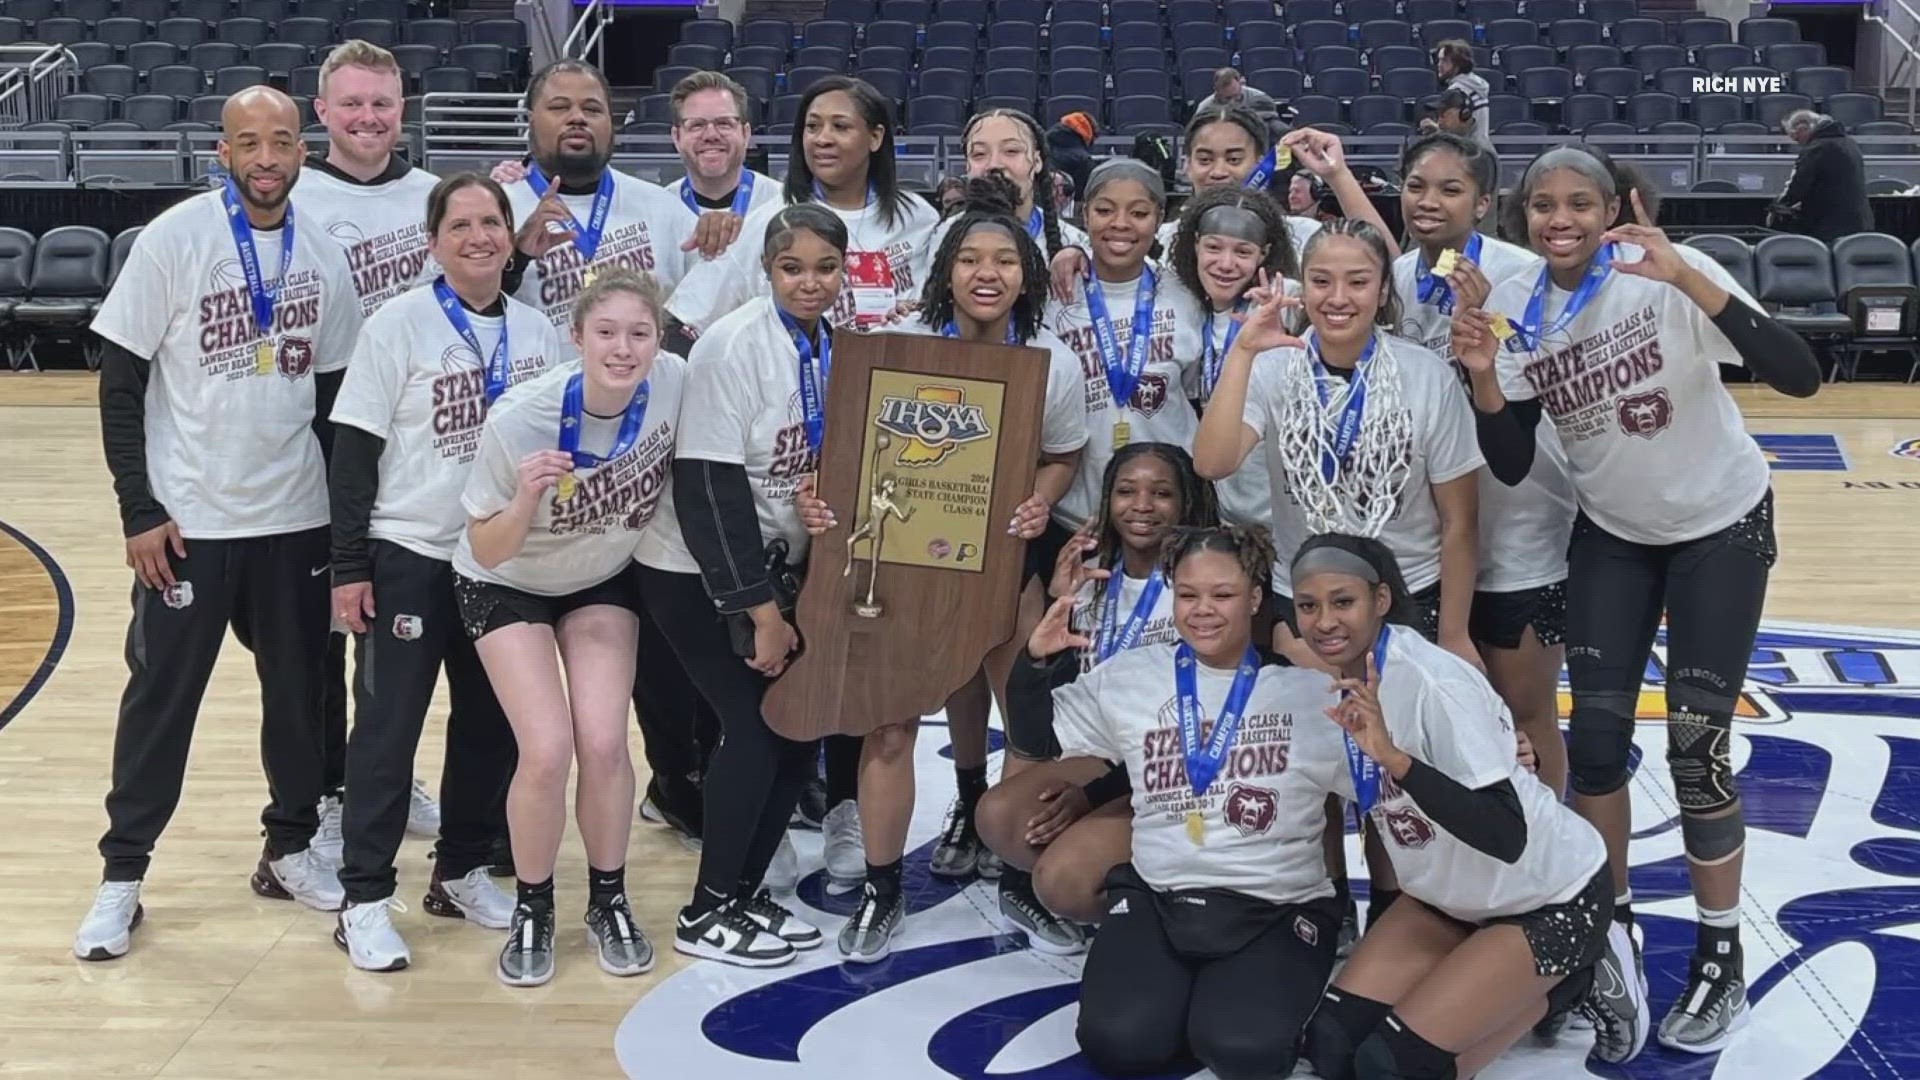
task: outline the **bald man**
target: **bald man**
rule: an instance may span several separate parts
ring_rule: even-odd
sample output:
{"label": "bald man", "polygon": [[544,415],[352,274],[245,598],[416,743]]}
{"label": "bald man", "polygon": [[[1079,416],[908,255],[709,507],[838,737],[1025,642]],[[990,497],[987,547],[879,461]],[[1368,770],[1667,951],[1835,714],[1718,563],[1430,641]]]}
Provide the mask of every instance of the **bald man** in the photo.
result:
{"label": "bald man", "polygon": [[269,88],[252,88],[230,97],[222,114],[221,185],[169,208],[144,229],[91,328],[105,341],[99,400],[103,435],[134,581],[125,655],[130,669],[116,728],[107,830],[99,843],[105,879],[73,945],[81,959],[104,960],[124,955],[144,914],[138,899],[152,850],[178,803],[200,703],[229,625],[251,653],[262,685],[262,752],[271,800],[261,817],[267,839],[250,884],[261,895],[334,911],[343,899],[334,868],[311,852],[322,788],[321,666],[329,627],[328,508],[316,419],[318,379],[344,369],[360,327],[360,308],[344,256],[321,230],[310,228],[289,202],[303,155],[298,111],[287,96]]}

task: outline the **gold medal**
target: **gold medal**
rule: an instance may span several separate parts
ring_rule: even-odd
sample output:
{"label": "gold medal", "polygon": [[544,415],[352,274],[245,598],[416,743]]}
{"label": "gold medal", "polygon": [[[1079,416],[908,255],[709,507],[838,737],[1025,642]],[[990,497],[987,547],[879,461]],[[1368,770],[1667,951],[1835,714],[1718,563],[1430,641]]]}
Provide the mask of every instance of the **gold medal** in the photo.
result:
{"label": "gold medal", "polygon": [[1456,268],[1460,255],[1458,251],[1450,248],[1442,251],[1438,257],[1431,272],[1433,276],[1443,278],[1448,277]]}
{"label": "gold medal", "polygon": [[1503,343],[1515,336],[1516,331],[1507,316],[1498,312],[1490,314],[1490,323],[1492,331],[1498,340]]}
{"label": "gold medal", "polygon": [[1112,445],[1116,450],[1127,445],[1130,440],[1130,424],[1125,420],[1121,420],[1114,423],[1112,435],[1113,440]]}
{"label": "gold medal", "polygon": [[1293,159],[1293,154],[1291,148],[1285,145],[1281,145],[1275,148],[1276,170],[1285,170],[1291,166]]}
{"label": "gold medal", "polygon": [[566,473],[559,478],[556,489],[556,502],[565,503],[571,501],[577,489],[577,481],[573,473]]}
{"label": "gold medal", "polygon": [[598,271],[596,267],[590,266],[583,271],[582,280],[582,287],[584,288],[593,284],[597,276]]}
{"label": "gold medal", "polygon": [[256,345],[256,373],[262,375],[270,375],[276,370],[275,348],[272,340],[263,340]]}
{"label": "gold medal", "polygon": [[1186,829],[1189,840],[1196,846],[1204,846],[1205,840],[1205,822],[1202,814],[1198,809],[1187,812],[1186,819]]}

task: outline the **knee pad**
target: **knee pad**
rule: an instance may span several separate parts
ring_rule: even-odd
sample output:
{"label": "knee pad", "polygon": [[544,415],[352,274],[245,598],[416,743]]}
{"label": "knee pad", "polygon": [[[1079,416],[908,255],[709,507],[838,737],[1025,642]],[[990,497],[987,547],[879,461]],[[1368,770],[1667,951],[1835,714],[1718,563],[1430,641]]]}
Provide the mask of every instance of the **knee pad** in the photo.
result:
{"label": "knee pad", "polygon": [[1690,863],[1706,866],[1718,865],[1730,859],[1743,849],[1745,834],[1743,811],[1736,801],[1731,812],[1709,817],[1683,810],[1681,816],[1683,846]]}
{"label": "knee pad", "polygon": [[1731,762],[1732,701],[1726,697],[1679,684],[1669,686],[1668,741],[1667,757],[1678,804],[1684,814],[1711,814],[1729,807],[1738,799]]}
{"label": "knee pad", "polygon": [[1307,1025],[1305,1033],[1305,1054],[1315,1073],[1324,1080],[1352,1080],[1355,1076],[1355,1057],[1357,1049],[1391,1012],[1389,1005],[1330,987],[1324,994]]}
{"label": "knee pad", "polygon": [[1628,780],[1637,693],[1632,691],[1576,692],[1569,725],[1568,748],[1569,775],[1572,788],[1579,794],[1589,796],[1607,795],[1622,788]]}
{"label": "knee pad", "polygon": [[1389,1015],[1361,1046],[1355,1057],[1355,1080],[1457,1080],[1456,1055],[1431,1044],[1407,1027],[1397,1016]]}

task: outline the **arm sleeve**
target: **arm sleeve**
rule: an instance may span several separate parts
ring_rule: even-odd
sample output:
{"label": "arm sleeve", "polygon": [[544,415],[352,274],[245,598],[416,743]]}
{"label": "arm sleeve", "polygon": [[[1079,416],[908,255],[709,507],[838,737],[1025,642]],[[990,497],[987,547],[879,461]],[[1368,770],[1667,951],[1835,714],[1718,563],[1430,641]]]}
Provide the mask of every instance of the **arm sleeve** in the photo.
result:
{"label": "arm sleeve", "polygon": [[1510,398],[1500,412],[1489,414],[1473,408],[1479,446],[1490,472],[1507,486],[1516,486],[1524,481],[1530,473],[1537,444],[1535,429],[1540,420],[1541,410],[1537,400],[1515,402]]}
{"label": "arm sleeve", "polygon": [[1118,800],[1131,798],[1130,776],[1125,764],[1115,764],[1107,772],[1083,785],[1082,789],[1091,808],[1097,808]]}
{"label": "arm sleeve", "polygon": [[145,432],[145,396],[150,375],[150,362],[109,338],[103,346],[99,385],[99,402],[104,453],[113,481],[125,536],[131,537],[158,527],[169,519],[168,512],[151,493],[147,471]]}
{"label": "arm sleeve", "polygon": [[1739,294],[1730,292],[1729,302],[1719,315],[1711,318],[1711,324],[1723,334],[1747,369],[1758,379],[1780,392],[1796,397],[1812,397],[1822,384],[1819,364],[1806,341],[1743,300]]}
{"label": "arm sleeve", "polygon": [[312,427],[321,447],[324,461],[330,464],[335,444],[334,431],[335,425],[331,417],[346,374],[344,369],[315,373],[315,411]]}
{"label": "arm sleeve", "polygon": [[384,451],[384,440],[357,427],[343,425],[337,430],[329,476],[332,581],[335,586],[371,580],[371,567],[367,544],[369,521],[378,493],[380,459]]}
{"label": "arm sleeve", "polygon": [[674,501],[677,519],[689,551],[699,567],[707,592],[723,615],[745,611],[774,599],[773,589],[767,578],[765,549],[750,483],[743,465],[680,457],[673,463]]}
{"label": "arm sleeve", "polygon": [[1438,770],[1416,759],[1399,784],[1423,812],[1460,840],[1479,851],[1510,865],[1518,860],[1527,846],[1527,829],[1524,813],[1511,781],[1505,778],[1480,789],[1469,789]]}

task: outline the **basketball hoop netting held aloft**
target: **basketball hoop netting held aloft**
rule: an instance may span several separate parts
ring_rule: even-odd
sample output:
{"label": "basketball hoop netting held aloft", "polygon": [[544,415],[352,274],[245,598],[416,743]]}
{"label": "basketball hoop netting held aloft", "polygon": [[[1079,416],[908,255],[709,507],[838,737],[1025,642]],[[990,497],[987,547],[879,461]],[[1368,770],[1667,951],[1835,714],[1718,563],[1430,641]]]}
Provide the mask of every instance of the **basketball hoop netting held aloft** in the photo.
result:
{"label": "basketball hoop netting held aloft", "polygon": [[[1412,438],[1410,413],[1404,401],[1398,364],[1383,332],[1377,339],[1381,343],[1349,382],[1324,373],[1307,350],[1288,349],[1279,415],[1279,457],[1287,485],[1311,533],[1334,532],[1375,538],[1398,511],[1400,493],[1409,476]],[[1338,429],[1353,393],[1364,381],[1366,396],[1359,434],[1344,460],[1335,452]]]}

